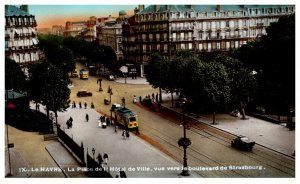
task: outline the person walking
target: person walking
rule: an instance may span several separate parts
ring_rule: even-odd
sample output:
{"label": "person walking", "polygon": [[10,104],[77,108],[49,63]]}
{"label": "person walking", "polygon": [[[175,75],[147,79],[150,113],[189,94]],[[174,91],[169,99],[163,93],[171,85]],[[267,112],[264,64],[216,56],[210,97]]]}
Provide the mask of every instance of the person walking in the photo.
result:
{"label": "person walking", "polygon": [[126,130],[123,130],[122,135],[124,140],[126,140]]}
{"label": "person walking", "polygon": [[125,107],[125,98],[123,96],[122,101],[122,106]]}
{"label": "person walking", "polygon": [[82,107],[82,105],[80,101],[79,104],[80,110]]}
{"label": "person walking", "polygon": [[108,154],[106,153],[105,152],[103,156],[104,162],[104,164],[107,165],[108,159]]}
{"label": "person walking", "polygon": [[89,120],[89,116],[90,115],[86,114],[86,119],[87,123]]}
{"label": "person walking", "polygon": [[115,133],[117,133],[118,127],[116,124],[115,129]]}
{"label": "person walking", "polygon": [[87,103],[86,102],[84,104],[86,110],[87,106]]}
{"label": "person walking", "polygon": [[98,160],[99,166],[102,166],[103,160],[101,155],[100,152],[96,158]]}
{"label": "person walking", "polygon": [[128,130],[126,130],[126,138],[129,139],[130,135]]}

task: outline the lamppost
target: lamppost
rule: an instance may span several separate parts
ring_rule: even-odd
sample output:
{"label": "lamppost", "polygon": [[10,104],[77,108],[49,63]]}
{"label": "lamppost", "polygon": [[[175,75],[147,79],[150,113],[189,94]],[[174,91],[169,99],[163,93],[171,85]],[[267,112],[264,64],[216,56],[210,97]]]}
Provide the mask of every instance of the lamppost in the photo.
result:
{"label": "lamppost", "polygon": [[96,149],[92,148],[93,159],[95,160],[95,150]]}
{"label": "lamppost", "polygon": [[183,164],[183,169],[181,173],[182,176],[189,176],[190,174],[188,168],[187,162],[187,158],[186,149],[191,145],[191,141],[190,139],[186,137],[186,130],[185,113],[186,99],[183,99],[182,105],[183,107],[182,117],[182,121],[183,131],[184,137],[181,137],[178,141],[178,145],[183,147],[184,151]]}
{"label": "lamppost", "polygon": [[100,77],[97,81],[97,85],[99,82],[100,87],[99,85],[99,92],[103,91],[101,84],[102,80]]}

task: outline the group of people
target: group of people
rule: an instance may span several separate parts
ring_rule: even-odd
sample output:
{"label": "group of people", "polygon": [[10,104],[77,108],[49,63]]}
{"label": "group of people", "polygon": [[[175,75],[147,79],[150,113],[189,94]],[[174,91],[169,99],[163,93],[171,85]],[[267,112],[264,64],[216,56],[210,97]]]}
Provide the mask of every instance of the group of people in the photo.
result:
{"label": "group of people", "polygon": [[99,120],[102,122],[106,122],[107,126],[110,126],[110,124],[113,124],[113,120],[112,122],[107,116],[106,118],[103,114],[103,116],[100,116]]}
{"label": "group of people", "polygon": [[100,153],[99,153],[96,159],[98,160],[99,166],[103,167],[103,164],[107,165],[108,161],[108,154],[106,153],[104,153],[103,158]]}
{"label": "group of people", "polygon": [[130,135],[128,130],[124,130],[123,129],[122,136],[124,140],[129,139]]}
{"label": "group of people", "polygon": [[[76,108],[76,104],[74,100],[72,103],[72,108]],[[91,103],[91,108],[94,109],[95,107],[92,101]],[[79,102],[79,108],[82,108],[82,104],[83,103]],[[87,108],[87,104],[85,101],[84,106],[85,110]]]}

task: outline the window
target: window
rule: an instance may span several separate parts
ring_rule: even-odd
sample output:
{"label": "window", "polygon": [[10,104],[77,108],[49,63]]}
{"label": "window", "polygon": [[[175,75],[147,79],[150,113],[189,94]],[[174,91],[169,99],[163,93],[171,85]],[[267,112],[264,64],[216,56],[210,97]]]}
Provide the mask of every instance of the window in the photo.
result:
{"label": "window", "polygon": [[153,39],[153,34],[149,34],[149,40],[152,41]]}
{"label": "window", "polygon": [[192,50],[192,43],[190,43],[188,44],[189,50]]}
{"label": "window", "polygon": [[184,38],[184,33],[180,33],[180,40],[183,40]]}
{"label": "window", "polygon": [[184,50],[185,50],[185,44],[182,43],[181,45],[181,49]]}
{"label": "window", "polygon": [[173,33],[172,36],[173,40],[176,40],[176,33]]}
{"label": "window", "polygon": [[156,35],[156,39],[158,42],[160,38],[160,34],[158,32]]}
{"label": "window", "polygon": [[203,50],[203,44],[199,44],[199,50]]}
{"label": "window", "polygon": [[226,21],[226,26],[228,29],[229,25],[229,21]]}
{"label": "window", "polygon": [[168,45],[166,44],[164,44],[164,52],[167,52],[168,48]]}
{"label": "window", "polygon": [[220,42],[217,42],[216,46],[219,51],[221,49],[221,45]]}

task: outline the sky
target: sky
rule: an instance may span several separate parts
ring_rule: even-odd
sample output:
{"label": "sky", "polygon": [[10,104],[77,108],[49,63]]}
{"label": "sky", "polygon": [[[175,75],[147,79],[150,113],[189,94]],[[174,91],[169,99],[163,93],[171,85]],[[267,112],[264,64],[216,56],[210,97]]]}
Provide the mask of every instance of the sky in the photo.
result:
{"label": "sky", "polygon": [[129,15],[133,15],[133,9],[138,5],[28,5],[29,13],[35,16],[37,22],[38,28],[50,28],[54,25],[61,25],[65,26],[66,21],[85,21],[89,19],[89,17],[94,16],[98,18],[101,17],[107,17],[110,15],[117,17],[119,13],[119,11],[123,10]]}

